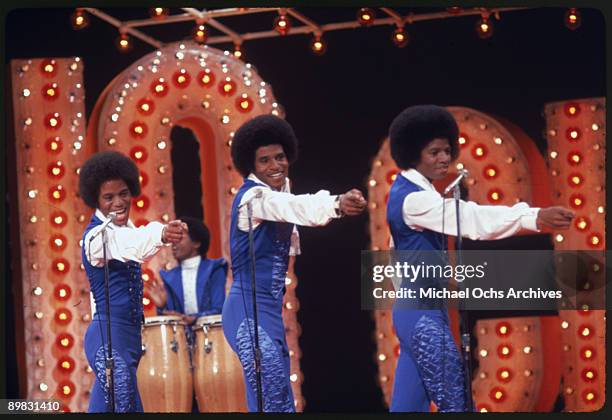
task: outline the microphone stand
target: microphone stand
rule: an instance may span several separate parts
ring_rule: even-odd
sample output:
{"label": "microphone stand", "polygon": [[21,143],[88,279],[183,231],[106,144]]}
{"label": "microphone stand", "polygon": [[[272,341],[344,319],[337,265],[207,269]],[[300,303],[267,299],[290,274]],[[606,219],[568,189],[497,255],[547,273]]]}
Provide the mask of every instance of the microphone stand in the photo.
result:
{"label": "microphone stand", "polygon": [[259,412],[263,412],[263,398],[261,372],[261,355],[258,330],[258,316],[256,300],[256,294],[255,259],[253,238],[252,215],[251,201],[247,202],[247,208],[249,232],[249,254],[251,265],[251,277],[252,299],[253,310],[254,330],[254,335],[255,347],[254,356],[256,379],[257,411]]}
{"label": "microphone stand", "polygon": [[105,286],[106,310],[106,320],[108,345],[105,363],[107,383],[109,387],[109,397],[111,408],[111,412],[115,414],[115,405],[114,374],[114,362],[112,352],[111,325],[110,320],[110,303],[109,280],[109,272],[107,254],[107,243],[106,226],[101,231],[103,247],[104,271]]}
{"label": "microphone stand", "polygon": [[[472,381],[471,340],[471,335],[469,329],[469,311],[462,308],[464,307],[462,302],[459,310],[460,320],[461,346],[464,365],[464,382],[467,411],[473,412]],[[462,240],[460,222],[460,187],[458,182],[453,188],[453,197],[455,202],[456,214],[456,219],[457,233],[455,245],[457,258],[457,265],[462,265]],[[457,282],[460,290],[462,288],[461,283]]]}

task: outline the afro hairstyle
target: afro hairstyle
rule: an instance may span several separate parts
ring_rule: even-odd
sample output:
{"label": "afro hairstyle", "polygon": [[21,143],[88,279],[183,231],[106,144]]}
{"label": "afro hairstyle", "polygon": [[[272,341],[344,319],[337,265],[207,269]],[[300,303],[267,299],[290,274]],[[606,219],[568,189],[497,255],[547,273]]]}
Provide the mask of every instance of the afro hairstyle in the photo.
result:
{"label": "afro hairstyle", "polygon": [[199,219],[192,217],[187,216],[178,218],[183,222],[186,223],[188,227],[188,233],[191,240],[195,242],[200,242],[199,253],[201,256],[205,256],[209,248],[210,242],[210,234],[209,230],[205,224]]}
{"label": "afro hairstyle", "polygon": [[420,159],[422,150],[434,139],[438,138],[447,139],[450,145],[452,161],[456,158],[459,152],[458,141],[459,128],[451,112],[442,107],[434,105],[418,105],[406,108],[392,122],[389,129],[391,155],[399,168],[404,169],[416,166]]}
{"label": "afro hairstyle", "polygon": [[120,179],[124,181],[133,197],[140,195],[141,189],[139,179],[139,172],[134,162],[126,156],[118,152],[112,151],[106,151],[97,153],[90,157],[80,169],[79,180],[79,193],[85,204],[94,209],[98,207],[98,200],[101,185],[105,182],[111,180]]}
{"label": "afro hairstyle", "polygon": [[236,132],[233,138],[231,148],[231,155],[235,167],[242,176],[246,177],[254,170],[255,164],[255,157],[256,151],[259,147],[277,144],[282,146],[285,153],[290,164],[294,162],[297,157],[297,145],[298,141],[292,127],[289,123],[282,119],[273,115],[262,115],[254,118],[243,124]]}

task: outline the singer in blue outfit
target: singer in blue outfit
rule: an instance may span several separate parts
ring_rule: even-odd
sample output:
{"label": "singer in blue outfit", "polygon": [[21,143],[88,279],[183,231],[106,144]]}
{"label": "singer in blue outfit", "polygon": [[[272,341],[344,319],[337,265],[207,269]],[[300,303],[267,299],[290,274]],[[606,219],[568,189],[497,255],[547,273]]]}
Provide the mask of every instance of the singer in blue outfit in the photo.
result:
{"label": "singer in blue outfit", "polygon": [[298,253],[299,243],[295,225],[310,226],[322,226],[343,215],[357,215],[365,209],[366,202],[360,191],[353,189],[342,195],[334,196],[323,190],[313,194],[291,195],[288,174],[289,165],[295,160],[297,152],[297,139],[291,126],[284,120],[269,114],[251,119],[237,130],[232,142],[231,150],[234,166],[246,178],[234,200],[231,211],[230,242],[233,276],[233,282],[223,308],[223,330],[228,342],[241,361],[245,380],[248,409],[252,412],[258,410],[255,364],[255,332],[251,280],[251,260],[249,256],[249,229],[248,208],[251,207],[255,261],[255,278],[259,341],[261,357],[263,412],[295,412],[294,400],[290,384],[290,362],[282,316],[282,306],[289,255]]}
{"label": "singer in blue outfit", "polygon": [[[83,235],[82,259],[89,282],[93,299],[94,316],[84,336],[84,347],[88,362],[96,376],[90,396],[89,412],[142,412],[143,408],[138,390],[136,373],[141,354],[141,323],[143,319],[143,287],[140,264],[152,257],[166,244],[179,242],[187,228],[181,221],[175,220],[166,225],[154,221],[137,229],[129,219],[129,215],[132,198],[140,194],[139,172],[135,164],[127,157],[117,152],[101,152],[92,156],[81,168],[79,180],[79,192],[85,203],[95,211]],[[106,370],[106,359],[109,354],[106,308],[109,303],[106,298],[104,266],[107,260],[109,275],[111,351],[113,361],[114,409],[111,405],[110,390]],[[106,261],[103,252],[101,229],[106,229],[107,242]]]}
{"label": "singer in blue outfit", "polygon": [[[443,205],[445,199],[437,192],[431,181],[446,178],[450,163],[459,155],[458,126],[452,115],[444,108],[432,105],[420,105],[407,108],[394,119],[389,130],[391,154],[398,167],[404,169],[391,186],[387,208],[387,218],[395,249],[412,251],[409,263],[417,264],[424,259],[433,264],[446,264],[444,233],[456,233],[455,202],[446,198],[444,213],[444,232],[442,231]],[[451,334],[446,306],[435,302],[422,302],[422,307],[407,307],[396,301],[393,310],[394,327],[400,342],[400,354],[396,371],[390,411],[409,412],[427,412],[432,400],[440,412],[463,411],[469,410],[466,403],[463,363]],[[462,236],[486,240],[506,238],[523,229],[537,231],[544,226],[553,229],[568,228],[574,216],[573,212],[562,207],[532,208],[525,203],[519,203],[511,207],[479,205],[473,202],[460,201],[460,220]],[[427,282],[435,281],[438,288],[445,286],[442,279],[435,280],[420,278],[413,282],[405,279],[400,288],[431,287]]]}
{"label": "singer in blue outfit", "polygon": [[179,265],[171,270],[161,270],[160,275],[162,282],[150,282],[145,286],[155,304],[160,315],[180,315],[187,324],[193,324],[199,317],[220,314],[225,300],[225,288],[228,265],[224,258],[212,259],[206,257],[210,242],[210,233],[207,227],[201,220],[191,217],[181,217],[180,220],[188,226],[188,235],[184,235],[181,241],[172,245],[172,252]]}

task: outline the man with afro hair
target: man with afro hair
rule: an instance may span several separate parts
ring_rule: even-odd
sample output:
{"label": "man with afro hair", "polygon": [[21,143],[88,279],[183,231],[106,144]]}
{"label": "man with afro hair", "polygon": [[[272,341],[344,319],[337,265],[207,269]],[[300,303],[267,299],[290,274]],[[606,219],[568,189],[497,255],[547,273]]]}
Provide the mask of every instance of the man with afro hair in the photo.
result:
{"label": "man with afro hair", "polygon": [[[411,250],[409,263],[417,265],[423,260],[444,266],[446,257],[438,251],[446,250],[444,234],[456,234],[456,214],[453,199],[443,199],[431,182],[446,178],[450,164],[458,155],[458,126],[452,115],[444,108],[433,105],[419,105],[407,108],[394,119],[389,130],[391,154],[401,171],[392,185],[387,206],[387,218],[395,250]],[[393,324],[400,342],[400,354],[396,370],[390,411],[411,412],[429,412],[430,400],[435,403],[439,411],[468,411],[464,389],[464,368],[450,331],[446,308],[443,303],[433,309],[425,303],[407,308],[396,301],[393,311]],[[508,237],[523,229],[538,231],[543,227],[558,229],[568,228],[574,215],[572,211],[561,207],[531,208],[525,203],[519,203],[511,207],[479,205],[474,202],[460,201],[461,235],[473,239],[491,240]],[[404,279],[400,288],[445,287],[444,279]]]}
{"label": "man with afro hair", "polygon": [[258,330],[261,353],[261,366],[263,389],[263,412],[295,412],[294,400],[290,384],[290,361],[282,316],[282,306],[289,255],[294,255],[299,247],[296,226],[322,226],[344,215],[352,216],[360,214],[365,208],[366,202],[359,190],[353,189],[336,197],[323,189],[315,194],[292,195],[287,170],[297,157],[297,139],[291,126],[283,119],[270,115],[263,115],[248,121],[238,129],[232,141],[231,152],[234,166],[246,178],[234,200],[231,211],[230,242],[233,276],[233,283],[223,308],[223,329],[228,342],[240,359],[244,372],[249,412],[257,411],[256,376],[254,365],[254,326],[252,309],[251,268],[249,254],[249,236],[248,207],[252,208],[252,222],[254,241],[256,289],[259,326]]}
{"label": "man with afro hair", "polygon": [[[153,257],[165,244],[180,242],[187,227],[179,220],[170,221],[167,225],[157,222],[151,222],[137,229],[129,219],[132,198],[140,194],[139,173],[134,163],[127,157],[117,152],[102,152],[94,155],[85,162],[79,173],[79,192],[85,203],[95,211],[83,235],[82,260],[91,288],[93,318],[85,333],[84,346],[88,363],[96,375],[89,401],[89,412],[142,412],[143,408],[137,385],[136,373],[142,350],[141,334],[143,286],[140,264]],[[109,387],[105,370],[105,361],[108,355],[107,316],[105,312],[109,304],[112,346],[114,397],[114,410],[111,406]],[[110,302],[106,300],[105,285],[105,262],[101,231],[107,221],[106,235],[107,239],[106,256],[109,275],[109,290]]]}

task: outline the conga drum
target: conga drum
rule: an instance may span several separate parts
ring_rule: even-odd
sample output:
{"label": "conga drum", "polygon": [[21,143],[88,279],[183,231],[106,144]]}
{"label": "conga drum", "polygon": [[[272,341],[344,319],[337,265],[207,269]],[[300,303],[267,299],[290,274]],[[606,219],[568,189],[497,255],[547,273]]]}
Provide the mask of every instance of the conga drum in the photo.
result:
{"label": "conga drum", "polygon": [[195,334],[195,342],[193,352],[195,394],[200,412],[247,412],[244,380],[240,361],[227,342],[223,333],[221,315],[213,315],[198,318],[192,328]]}
{"label": "conga drum", "polygon": [[190,354],[185,331],[185,324],[180,316],[156,316],[145,318],[142,333],[143,353],[137,371],[138,388],[145,412],[191,412],[193,399],[193,383],[190,359]]}

